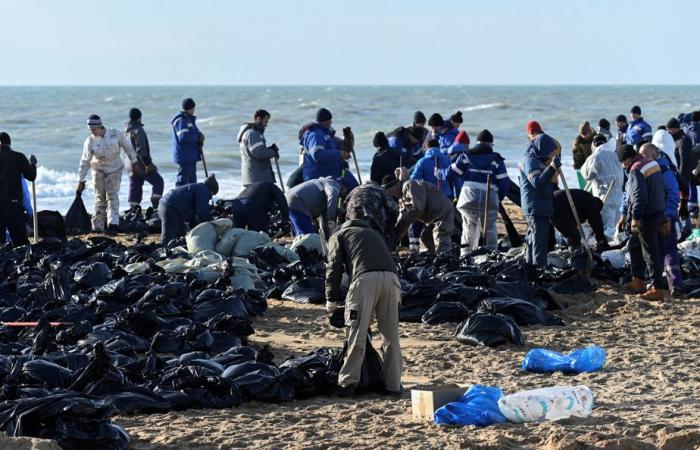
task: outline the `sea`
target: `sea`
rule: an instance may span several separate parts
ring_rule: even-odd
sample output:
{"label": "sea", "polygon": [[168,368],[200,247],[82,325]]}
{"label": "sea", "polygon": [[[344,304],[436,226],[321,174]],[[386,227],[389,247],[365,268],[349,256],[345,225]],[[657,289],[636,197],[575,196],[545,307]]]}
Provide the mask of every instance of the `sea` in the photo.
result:
{"label": "sea", "polygon": [[[564,172],[570,185],[575,185],[576,177],[572,166],[571,147],[582,121],[590,121],[594,127],[600,118],[606,118],[613,124],[618,113],[628,115],[632,105],[640,105],[645,119],[655,128],[680,113],[700,109],[700,86],[152,86],[120,86],[28,87],[0,87],[0,129],[11,134],[13,149],[38,158],[37,208],[65,213],[75,197],[79,161],[84,140],[88,135],[86,120],[90,114],[98,114],[107,128],[124,129],[130,107],[138,107],[143,113],[143,121],[149,138],[152,156],[166,182],[166,191],[174,187],[176,166],[172,161],[172,118],[180,109],[182,99],[190,97],[196,101],[197,124],[206,136],[205,154],[209,171],[216,174],[220,184],[219,198],[234,198],[241,189],[240,153],[236,135],[241,125],[252,120],[253,111],[263,108],[272,114],[265,134],[269,145],[276,142],[281,151],[281,171],[285,179],[298,166],[299,154],[298,131],[302,125],[314,120],[316,110],[322,106],[332,111],[334,128],[341,134],[341,129],[350,125],[355,135],[357,156],[363,180],[367,180],[373,154],[372,139],[377,130],[387,132],[401,125],[410,125],[415,111],[420,109],[427,116],[437,111],[446,118],[457,111],[462,111],[465,129],[474,143],[480,130],[487,129],[494,135],[495,149],[505,158],[510,177],[517,182],[517,165],[527,146],[525,123],[530,120],[538,120],[545,131],[561,142]],[[127,209],[128,177],[125,170],[121,187],[121,209]],[[90,208],[94,199],[89,180],[84,199]],[[145,184],[144,207],[149,204],[150,186]],[[202,181],[204,173],[200,163],[198,175]]]}

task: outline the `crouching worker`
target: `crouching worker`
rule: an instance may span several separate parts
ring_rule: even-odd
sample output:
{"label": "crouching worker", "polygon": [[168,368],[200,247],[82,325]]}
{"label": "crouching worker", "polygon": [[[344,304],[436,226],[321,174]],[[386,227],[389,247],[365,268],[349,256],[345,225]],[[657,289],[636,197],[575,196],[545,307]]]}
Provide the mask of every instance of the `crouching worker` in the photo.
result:
{"label": "crouching worker", "polygon": [[137,156],[127,135],[115,129],[108,129],[103,126],[100,117],[94,114],[88,118],[87,123],[91,135],[85,140],[79,166],[79,181],[76,192],[81,193],[85,188],[88,169],[92,168],[93,181],[95,192],[95,210],[92,220],[93,231],[104,232],[108,221],[108,231],[115,234],[118,230],[119,220],[119,193],[124,165],[120,156],[120,148],[126,154],[133,166],[137,161]]}
{"label": "crouching worker", "polygon": [[[603,226],[602,214],[603,204],[602,200],[594,196],[590,193],[584,190],[578,189],[570,189],[570,193],[579,218],[582,224],[587,222],[593,231],[596,241],[596,251],[601,252],[609,249]],[[572,249],[579,249],[581,246],[581,237],[570,205],[565,190],[558,190],[554,192],[554,214],[551,219],[552,225],[560,232],[567,242],[567,246]]]}
{"label": "crouching worker", "polygon": [[320,178],[306,181],[287,191],[286,196],[289,209],[289,217],[296,235],[317,233],[312,221],[319,220],[325,223],[325,227],[322,231],[326,237],[335,228],[338,204],[341,193],[341,185],[332,178]]}
{"label": "crouching worker", "polygon": [[345,318],[347,342],[347,350],[343,364],[338,376],[339,395],[352,395],[354,387],[359,383],[366,351],[367,332],[373,317],[376,316],[379,333],[382,339],[383,369],[383,379],[386,391],[393,395],[401,395],[401,385],[402,359],[399,339],[398,320],[399,306],[401,299],[400,283],[394,261],[383,239],[367,222],[360,220],[351,220],[344,223],[338,232],[330,237],[325,286],[328,313],[337,309],[340,298],[340,289],[343,273],[347,273],[351,280],[345,303]]}
{"label": "crouching worker", "polygon": [[232,203],[233,215],[233,223],[236,228],[246,228],[253,231],[262,231],[269,234],[270,224],[270,214],[276,211],[279,211],[283,220],[287,221],[289,216],[288,205],[285,196],[279,188],[272,182],[254,182],[245,188]]}
{"label": "crouching worker", "polygon": [[397,202],[388,192],[395,186],[400,184],[393,175],[386,175],[383,179],[383,184],[379,185],[372,182],[361,185],[351,191],[348,195],[345,202],[347,220],[351,220],[356,219],[366,221],[377,231],[383,236],[388,239],[387,242],[393,242],[394,236],[394,225],[398,216],[399,210]]}
{"label": "crouching worker", "polygon": [[433,234],[433,241],[424,239],[425,235],[421,236],[423,243],[428,249],[429,253],[442,253],[449,252],[452,247],[452,235],[454,231],[454,209],[451,200],[433,184],[427,181],[407,180],[407,171],[401,168],[397,170],[398,177],[403,183],[401,189],[390,189],[390,195],[399,196],[399,218],[396,226],[397,242],[400,242],[411,224],[416,223],[432,226]]}
{"label": "crouching worker", "polygon": [[219,187],[215,177],[212,173],[206,179],[204,183],[193,183],[178,187],[168,192],[160,202],[158,210],[162,224],[161,243],[167,243],[173,239],[186,235],[187,226],[192,227],[200,223],[211,220],[210,198],[218,193]]}

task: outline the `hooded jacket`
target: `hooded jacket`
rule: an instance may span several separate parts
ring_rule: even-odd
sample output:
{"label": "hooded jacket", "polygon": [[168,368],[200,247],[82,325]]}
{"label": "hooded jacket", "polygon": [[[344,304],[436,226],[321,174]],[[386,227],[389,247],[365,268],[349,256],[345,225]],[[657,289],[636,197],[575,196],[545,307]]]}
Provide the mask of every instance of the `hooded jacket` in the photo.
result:
{"label": "hooded jacket", "polygon": [[642,141],[651,142],[652,136],[652,130],[650,125],[641,117],[639,119],[635,120],[630,123],[625,137],[626,143],[632,145],[636,146],[642,142]]}
{"label": "hooded jacket", "polygon": [[404,161],[404,167],[410,167],[418,159],[423,156],[421,148],[423,143],[412,144],[409,137],[410,135],[410,128],[400,127],[388,133],[387,137],[390,148],[395,149],[399,151]]}
{"label": "hooded jacket", "polygon": [[150,147],[147,135],[141,122],[132,120],[127,123],[125,131],[126,136],[128,137],[137,156],[139,161],[145,166],[152,165],[152,160],[150,152]]}
{"label": "hooded jacket", "polygon": [[[437,148],[430,148],[422,158],[418,160],[411,175],[411,180],[422,180],[438,186],[438,175],[440,171],[449,168],[451,161],[447,155],[443,153]],[[440,188],[445,195],[450,198],[454,198],[454,194],[448,182],[444,183],[440,179]]]}
{"label": "hooded jacket", "polygon": [[275,177],[272,167],[271,160],[275,154],[273,149],[267,147],[264,135],[264,130],[251,123],[248,123],[241,126],[237,135],[237,142],[239,143],[241,156],[241,171],[242,181],[244,186],[257,182],[275,182]]}
{"label": "hooded jacket", "polygon": [[120,131],[115,129],[106,129],[104,137],[97,137],[90,134],[84,142],[83,149],[79,165],[79,181],[85,181],[89,169],[98,170],[107,174],[111,174],[120,171],[125,167],[120,155],[120,148],[133,163],[137,160],[137,156],[128,137]]}
{"label": "hooded jacket", "polygon": [[460,192],[463,187],[468,187],[473,190],[486,192],[488,181],[491,189],[497,191],[499,200],[503,200],[510,189],[510,181],[503,159],[499,153],[494,152],[492,147],[483,143],[478,143],[458,158],[448,169],[441,171],[447,182],[453,185],[456,192]]}
{"label": "hooded jacket", "polygon": [[655,161],[650,160],[639,154],[634,160],[628,174],[626,189],[627,214],[629,218],[636,220],[648,220],[660,218],[664,216],[665,203],[665,190],[664,179],[660,165]]}
{"label": "hooded jacket", "polygon": [[690,122],[690,123],[687,128],[687,134],[690,138],[691,139],[694,146],[700,144],[700,122]]}
{"label": "hooded jacket", "polygon": [[[580,136],[586,129],[583,123],[579,128],[579,133],[575,139],[572,146],[572,153],[575,170],[580,170],[585,161],[592,154],[592,148],[593,136],[586,137]],[[588,125],[588,129],[590,132],[590,125]]]}
{"label": "hooded jacket", "polygon": [[196,125],[196,116],[187,113],[182,111],[172,119],[171,123],[173,130],[173,161],[177,164],[191,164],[201,160],[200,137],[201,133]]}
{"label": "hooded jacket", "polygon": [[387,175],[393,175],[395,169],[399,167],[401,163],[401,151],[390,147],[383,149],[379,149],[373,157],[370,172],[370,179],[376,183],[381,184],[383,177]]}
{"label": "hooded jacket", "polygon": [[556,141],[546,134],[539,134],[530,144],[519,164],[519,181],[521,193],[521,206],[525,216],[543,216],[550,217],[554,214],[553,201],[553,189],[551,179],[557,173],[551,165],[545,162],[560,149]]}
{"label": "hooded jacket", "polygon": [[451,201],[431,183],[420,180],[407,180],[402,187],[402,196],[399,201],[399,209],[400,215],[397,224],[397,236],[403,236],[408,228],[409,224],[419,221],[428,224],[442,219],[452,212],[453,206]]}
{"label": "hooded jacket", "polygon": [[613,205],[617,205],[615,209],[619,206],[621,200],[624,187],[624,172],[617,158],[614,140],[610,140],[597,147],[593,147],[593,153],[585,162],[581,168],[581,175],[588,181],[588,185],[593,196],[603,199],[605,196],[614,179],[615,185],[609,195],[608,202]]}
{"label": "hooded jacket", "polygon": [[668,155],[674,154],[675,150],[675,142],[672,135],[668,131],[663,129],[660,129],[654,132],[651,142],[662,152]]}
{"label": "hooded jacket", "polygon": [[242,200],[246,199],[253,200],[259,204],[266,212],[271,213],[275,208],[279,211],[282,218],[288,217],[288,206],[286,198],[284,194],[273,182],[257,182],[250,184],[243,189],[236,198]]}
{"label": "hooded jacket", "polygon": [[342,167],[340,149],[335,137],[335,131],[331,128],[324,128],[319,123],[314,123],[304,130],[300,139],[300,144],[303,148],[303,179],[306,181],[323,177],[328,177],[339,178],[341,175]]}
{"label": "hooded jacket", "polygon": [[168,192],[161,200],[161,204],[165,204],[167,208],[177,213],[184,222],[195,224],[211,220],[210,202],[211,192],[207,186],[203,183],[194,183],[178,187]]}
{"label": "hooded jacket", "polygon": [[450,122],[446,120],[445,125],[445,130],[436,137],[440,144],[440,149],[445,155],[454,142],[456,138],[459,133],[459,129],[452,126]]}
{"label": "hooded jacket", "polygon": [[340,191],[340,185],[335,180],[327,178],[320,178],[306,181],[287,191],[285,195],[290,210],[294,210],[306,215],[314,219],[322,217],[327,221],[336,221],[338,202]]}

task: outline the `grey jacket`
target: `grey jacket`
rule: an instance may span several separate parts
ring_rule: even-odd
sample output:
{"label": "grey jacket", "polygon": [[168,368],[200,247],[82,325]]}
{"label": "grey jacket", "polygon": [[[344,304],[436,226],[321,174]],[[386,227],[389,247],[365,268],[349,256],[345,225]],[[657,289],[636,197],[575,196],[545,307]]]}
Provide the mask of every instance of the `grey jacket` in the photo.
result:
{"label": "grey jacket", "polygon": [[271,160],[275,154],[272,148],[267,147],[263,132],[264,131],[249,123],[241,126],[236,139],[239,143],[241,155],[241,167],[242,181],[244,186],[257,182],[275,182],[275,177],[272,169]]}
{"label": "grey jacket", "polygon": [[300,184],[287,191],[285,195],[290,210],[294,210],[306,215],[314,219],[322,217],[327,221],[335,221],[336,219],[339,195],[340,191],[340,186],[335,180],[328,178],[322,178],[307,181]]}

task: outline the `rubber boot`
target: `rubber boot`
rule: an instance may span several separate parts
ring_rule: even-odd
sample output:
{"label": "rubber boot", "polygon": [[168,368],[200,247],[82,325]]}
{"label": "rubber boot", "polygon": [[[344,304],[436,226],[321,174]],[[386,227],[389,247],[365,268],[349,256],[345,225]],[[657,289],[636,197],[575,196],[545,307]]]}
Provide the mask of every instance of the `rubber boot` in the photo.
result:
{"label": "rubber boot", "polygon": [[638,294],[643,294],[646,290],[646,283],[644,279],[638,278],[633,278],[630,282],[624,285],[624,288]]}

